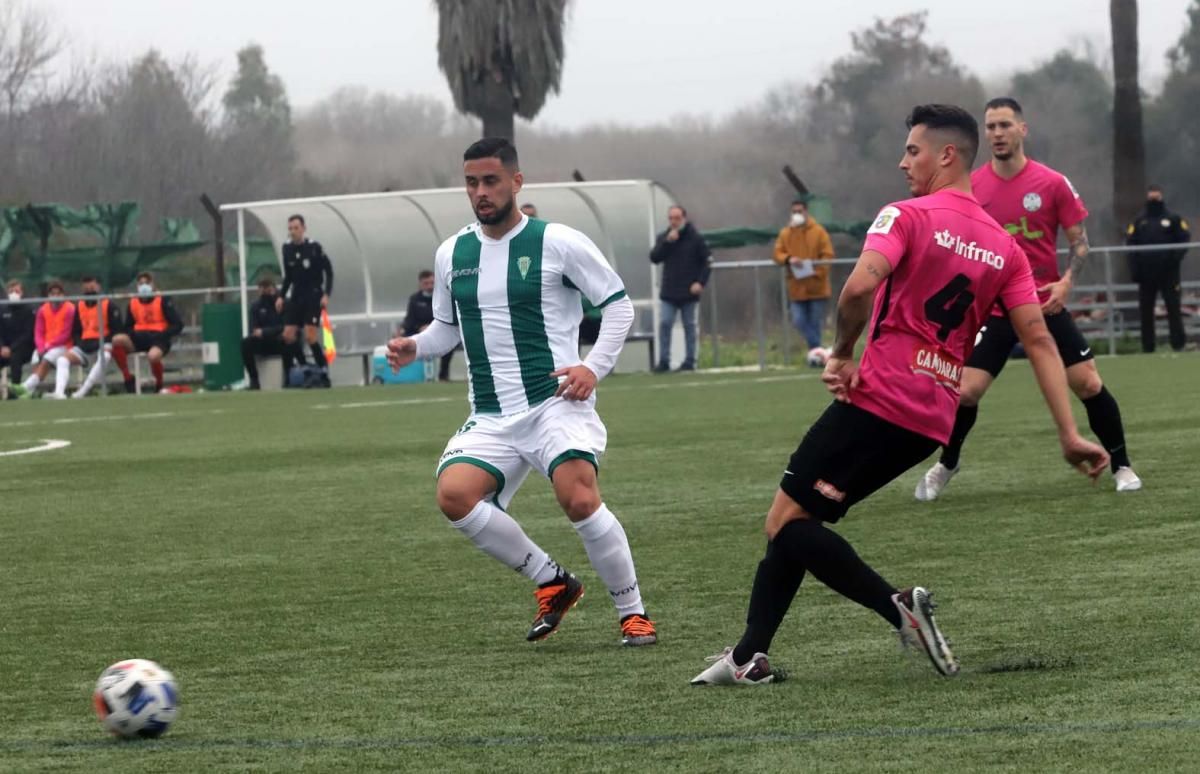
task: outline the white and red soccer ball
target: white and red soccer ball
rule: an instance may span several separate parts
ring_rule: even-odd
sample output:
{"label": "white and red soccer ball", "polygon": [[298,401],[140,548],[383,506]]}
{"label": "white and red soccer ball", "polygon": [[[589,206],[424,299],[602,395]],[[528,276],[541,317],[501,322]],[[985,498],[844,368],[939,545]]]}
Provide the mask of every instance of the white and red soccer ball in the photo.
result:
{"label": "white and red soccer ball", "polygon": [[826,363],[831,355],[831,349],[819,346],[809,350],[806,357],[806,361],[809,366],[815,368],[824,367]]}
{"label": "white and red soccer ball", "polygon": [[178,714],[178,690],[172,674],[153,661],[141,659],[130,659],[114,663],[101,674],[93,694],[93,705],[102,725],[112,734],[125,738],[155,738],[165,734]]}

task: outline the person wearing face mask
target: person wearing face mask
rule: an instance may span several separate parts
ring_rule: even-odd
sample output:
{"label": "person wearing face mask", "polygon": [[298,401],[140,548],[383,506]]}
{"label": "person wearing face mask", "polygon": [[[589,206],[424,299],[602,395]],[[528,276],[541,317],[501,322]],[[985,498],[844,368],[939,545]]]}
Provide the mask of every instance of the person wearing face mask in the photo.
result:
{"label": "person wearing face mask", "polygon": [[792,202],[789,224],[780,231],[775,244],[773,258],[776,263],[787,268],[788,297],[793,326],[804,336],[810,349],[821,346],[821,335],[828,301],[831,296],[828,261],[835,257],[829,233],[808,214],[806,202],[798,199]]}
{"label": "person wearing face mask", "polygon": [[[427,328],[433,320],[433,312],[432,301],[436,275],[430,270],[423,270],[418,274],[419,290],[410,296],[403,324],[402,336],[410,337]],[[440,358],[438,381],[449,382],[449,369],[454,352],[462,348],[460,344]]]}
{"label": "person wearing face mask", "polygon": [[65,300],[64,287],[60,281],[53,280],[48,283],[46,296],[51,299],[43,303],[36,313],[34,338],[39,360],[32,373],[22,384],[12,388],[18,397],[33,397],[52,366],[56,369],[55,390],[45,396],[52,399],[65,399],[71,364],[82,364],[82,355],[73,347],[73,332],[76,309],[74,304]]}
{"label": "person wearing face mask", "polygon": [[[72,398],[85,398],[102,376],[112,358],[112,339],[124,326],[119,308],[107,298],[100,300],[93,298],[76,303],[76,315],[72,333],[76,344],[75,351],[85,365],[95,359],[84,382],[76,392],[72,394]],[[97,297],[101,290],[99,279],[90,275],[81,278],[82,295]],[[101,328],[103,328],[103,347],[101,347]]]}
{"label": "person wearing face mask", "polygon": [[[1161,292],[1167,313],[1170,345],[1174,351],[1182,351],[1186,342],[1180,304],[1181,282],[1181,264],[1187,249],[1166,249],[1157,251],[1140,251],[1129,254],[1131,279],[1139,285],[1140,326],[1143,352],[1150,353],[1155,351],[1156,343],[1154,311],[1157,297]],[[1147,200],[1144,208],[1127,227],[1126,245],[1160,245],[1185,243],[1191,240],[1190,230],[1186,220],[1166,208],[1162,188],[1152,184],[1147,191]]]}
{"label": "person wearing face mask", "polygon": [[261,390],[256,357],[264,355],[278,355],[282,357],[284,386],[298,354],[303,365],[304,354],[284,345],[283,339],[284,317],[277,308],[276,302],[278,295],[274,280],[267,276],[258,282],[260,295],[250,310],[250,335],[242,339],[241,350],[244,367],[247,373],[251,390]]}
{"label": "person wearing face mask", "polygon": [[126,331],[113,338],[113,356],[123,374],[126,392],[133,393],[136,389],[135,380],[128,367],[128,354],[133,352],[146,353],[155,382],[156,391],[162,391],[164,370],[162,360],[170,350],[173,339],[182,332],[183,323],[171,299],[157,293],[152,275],[148,272],[140,272],[136,278],[137,297],[130,299],[126,313]]}
{"label": "person wearing face mask", "polygon": [[[0,369],[7,365],[10,369],[9,382],[13,386],[21,384],[24,365],[31,360],[35,347],[34,341],[35,311],[30,305],[22,302],[24,291],[20,280],[12,279],[6,285],[7,303],[0,306]],[[9,397],[15,399],[17,394],[10,392]]]}

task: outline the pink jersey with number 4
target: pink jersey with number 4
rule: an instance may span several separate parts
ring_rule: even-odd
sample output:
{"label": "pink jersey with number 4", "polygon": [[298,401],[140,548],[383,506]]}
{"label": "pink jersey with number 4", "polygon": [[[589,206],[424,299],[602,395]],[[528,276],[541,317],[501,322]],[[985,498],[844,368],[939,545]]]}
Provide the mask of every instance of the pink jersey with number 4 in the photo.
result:
{"label": "pink jersey with number 4", "polygon": [[1026,164],[1014,177],[1007,179],[1000,177],[988,162],[970,175],[973,192],[981,207],[1011,235],[1027,254],[1037,288],[1061,279],[1056,249],[1059,228],[1067,229],[1084,221],[1089,214],[1081,198],[1064,175],[1036,161],[1028,160]]}
{"label": "pink jersey with number 4", "polygon": [[868,231],[863,250],[877,251],[887,259],[893,270],[877,289],[865,350],[860,363],[860,385],[849,394],[852,403],[892,423],[945,444],[948,440],[957,409],[962,368],[974,346],[976,334],[997,302],[1007,308],[1036,303],[1036,292],[1028,260],[1016,241],[985,212],[971,194],[950,189],[884,206]]}

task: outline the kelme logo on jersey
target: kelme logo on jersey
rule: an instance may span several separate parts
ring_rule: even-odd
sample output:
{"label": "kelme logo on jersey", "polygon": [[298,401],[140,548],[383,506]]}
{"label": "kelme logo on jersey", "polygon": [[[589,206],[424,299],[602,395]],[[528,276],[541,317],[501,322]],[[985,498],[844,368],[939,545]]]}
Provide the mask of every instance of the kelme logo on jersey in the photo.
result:
{"label": "kelme logo on jersey", "polygon": [[969,260],[983,263],[997,270],[1003,270],[1005,263],[1004,257],[977,245],[975,241],[968,243],[964,242],[961,237],[951,234],[948,228],[933,234],[936,244],[940,247],[952,251],[957,255]]}
{"label": "kelme logo on jersey", "polygon": [[465,276],[480,275],[481,270],[478,266],[469,268],[459,269],[451,271],[451,280]]}
{"label": "kelme logo on jersey", "polygon": [[520,256],[517,260],[517,266],[522,279],[525,280],[532,263],[532,259],[528,256]]}

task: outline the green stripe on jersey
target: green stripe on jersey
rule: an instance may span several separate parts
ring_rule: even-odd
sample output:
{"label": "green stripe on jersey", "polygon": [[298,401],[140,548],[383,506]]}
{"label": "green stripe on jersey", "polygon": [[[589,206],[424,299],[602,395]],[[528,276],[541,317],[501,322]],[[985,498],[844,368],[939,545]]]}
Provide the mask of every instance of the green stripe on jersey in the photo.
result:
{"label": "green stripe on jersey", "polygon": [[478,413],[500,413],[500,406],[486,349],[482,316],[478,298],[478,289],[480,270],[481,241],[473,231],[464,234],[455,241],[452,257],[451,291],[469,364],[469,370],[474,402],[474,410]]}
{"label": "green stripe on jersey", "polygon": [[526,398],[531,407],[553,396],[557,388],[557,381],[548,374],[555,369],[542,307],[542,270],[545,221],[531,219],[523,230],[509,242],[507,290],[512,331]]}

